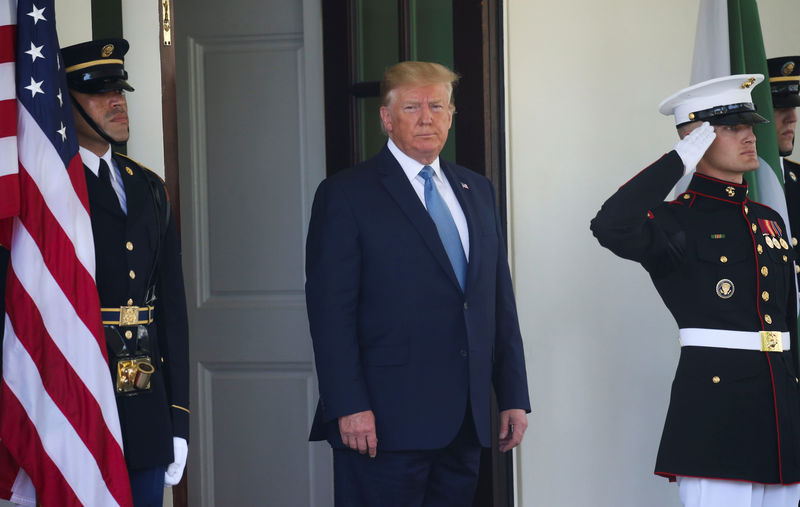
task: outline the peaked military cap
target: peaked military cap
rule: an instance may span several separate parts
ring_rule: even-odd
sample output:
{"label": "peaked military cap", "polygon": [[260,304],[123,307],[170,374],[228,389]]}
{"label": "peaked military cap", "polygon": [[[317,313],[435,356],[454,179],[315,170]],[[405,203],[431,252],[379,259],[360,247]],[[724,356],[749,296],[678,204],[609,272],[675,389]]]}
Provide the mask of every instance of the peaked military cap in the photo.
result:
{"label": "peaked military cap", "polygon": [[127,81],[128,75],[124,68],[124,56],[129,48],[128,41],[121,39],[100,39],[69,46],[61,50],[62,58],[66,73],[69,88],[84,93],[94,94],[117,90],[133,91],[134,89]]}
{"label": "peaked military cap", "polygon": [[675,121],[677,126],[695,121],[707,121],[712,125],[726,125],[768,123],[767,119],[757,113],[751,97],[751,89],[764,80],[764,76],[760,74],[741,74],[716,78],[693,85],[677,92],[661,102],[658,109],[662,114],[675,116]]}
{"label": "peaked military cap", "polygon": [[796,107],[800,106],[800,56],[788,56],[768,59],[769,78],[774,108]]}

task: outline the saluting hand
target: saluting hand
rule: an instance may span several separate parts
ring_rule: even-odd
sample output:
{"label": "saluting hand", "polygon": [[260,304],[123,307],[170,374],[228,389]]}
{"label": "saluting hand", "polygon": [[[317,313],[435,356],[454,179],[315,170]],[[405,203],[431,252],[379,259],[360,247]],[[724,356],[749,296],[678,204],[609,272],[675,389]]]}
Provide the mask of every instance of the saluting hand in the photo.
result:
{"label": "saluting hand", "polygon": [[528,424],[525,411],[521,409],[509,409],[500,412],[499,451],[504,452],[509,451],[521,443]]}
{"label": "saluting hand", "polygon": [[340,417],[338,421],[339,425],[340,433],[343,443],[350,448],[357,451],[362,454],[368,453],[371,458],[375,458],[377,451],[377,441],[374,414],[371,410],[368,410]]}
{"label": "saluting hand", "polygon": [[676,144],[674,148],[680,157],[684,164],[685,170],[684,174],[695,171],[697,165],[715,138],[716,134],[713,127],[707,122],[703,122],[700,126],[695,128],[687,135]]}

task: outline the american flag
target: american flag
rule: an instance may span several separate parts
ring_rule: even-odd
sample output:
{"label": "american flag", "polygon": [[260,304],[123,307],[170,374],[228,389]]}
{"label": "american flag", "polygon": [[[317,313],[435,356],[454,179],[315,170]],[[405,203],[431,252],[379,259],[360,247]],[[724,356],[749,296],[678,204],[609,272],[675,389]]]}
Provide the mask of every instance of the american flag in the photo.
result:
{"label": "american flag", "polygon": [[10,225],[11,260],[7,277],[2,379],[0,386],[0,494],[16,503],[34,506],[34,495],[42,506],[128,506],[132,503],[113,388],[109,371],[95,279],[95,257],[86,185],[56,33],[54,0],[0,0],[0,169],[0,216],[16,214],[15,203],[19,203],[18,215],[4,221]]}

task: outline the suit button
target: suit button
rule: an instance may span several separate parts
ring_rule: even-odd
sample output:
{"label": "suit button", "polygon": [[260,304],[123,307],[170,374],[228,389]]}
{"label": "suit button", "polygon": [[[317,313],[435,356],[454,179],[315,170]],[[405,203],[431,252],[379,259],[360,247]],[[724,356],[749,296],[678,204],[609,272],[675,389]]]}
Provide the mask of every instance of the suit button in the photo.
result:
{"label": "suit button", "polygon": [[460,351],[460,355],[463,357],[467,357],[468,355],[468,353],[466,349],[461,349]]}
{"label": "suit button", "polygon": [[127,241],[125,245],[126,249],[129,251],[133,251],[133,243],[129,241]]}
{"label": "suit button", "polygon": [[129,272],[129,276],[131,279],[135,279],[136,275],[134,270],[130,270]]}
{"label": "suit button", "polygon": [[465,310],[468,309],[468,304],[469,303],[465,302],[463,303],[463,307]]}
{"label": "suit button", "polygon": [[712,382],[716,384],[720,383],[721,380],[719,376],[713,376],[712,378]]}
{"label": "suit button", "polygon": [[727,263],[728,259],[727,257],[723,255],[723,256],[720,257],[720,262],[723,263]]}

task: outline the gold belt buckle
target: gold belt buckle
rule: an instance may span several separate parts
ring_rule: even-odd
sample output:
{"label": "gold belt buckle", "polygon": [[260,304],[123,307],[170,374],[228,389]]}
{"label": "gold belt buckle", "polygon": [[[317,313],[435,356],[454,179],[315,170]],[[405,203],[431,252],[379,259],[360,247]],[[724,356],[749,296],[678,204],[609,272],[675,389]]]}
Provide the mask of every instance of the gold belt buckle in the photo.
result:
{"label": "gold belt buckle", "polygon": [[121,306],[120,309],[120,326],[132,326],[137,325],[138,321],[139,313],[139,306]]}
{"label": "gold belt buckle", "polygon": [[760,331],[761,343],[761,351],[766,352],[783,352],[782,341],[782,333],[777,331]]}

